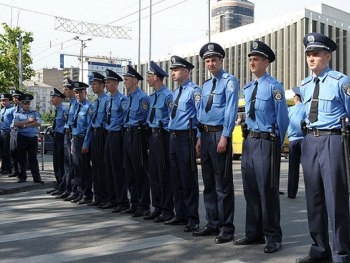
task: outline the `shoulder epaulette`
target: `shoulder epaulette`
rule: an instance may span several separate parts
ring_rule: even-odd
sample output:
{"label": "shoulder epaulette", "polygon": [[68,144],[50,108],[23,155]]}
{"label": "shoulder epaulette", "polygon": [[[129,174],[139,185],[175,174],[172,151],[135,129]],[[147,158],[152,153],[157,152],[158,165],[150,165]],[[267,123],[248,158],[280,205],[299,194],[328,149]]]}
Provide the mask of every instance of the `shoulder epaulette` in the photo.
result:
{"label": "shoulder epaulette", "polygon": [[302,86],[308,83],[312,80],[312,76],[308,76],[308,77],[303,80],[302,79],[301,86]]}
{"label": "shoulder epaulette", "polygon": [[252,82],[246,83],[243,87],[243,89],[245,89],[251,86],[254,82],[255,81],[250,81]]}
{"label": "shoulder epaulette", "polygon": [[336,71],[330,71],[328,72],[328,76],[329,76],[337,80],[339,80],[342,76],[343,78],[344,74],[340,72]]}

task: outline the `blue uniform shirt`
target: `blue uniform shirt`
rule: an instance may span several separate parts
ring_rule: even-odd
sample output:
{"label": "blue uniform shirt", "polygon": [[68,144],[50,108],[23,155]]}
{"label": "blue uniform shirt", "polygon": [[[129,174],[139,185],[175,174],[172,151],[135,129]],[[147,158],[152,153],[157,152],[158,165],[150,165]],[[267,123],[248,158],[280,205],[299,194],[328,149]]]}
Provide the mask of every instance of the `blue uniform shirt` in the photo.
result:
{"label": "blue uniform shirt", "polygon": [[17,127],[14,127],[14,117],[16,113],[22,111],[22,107],[19,105],[15,105],[13,111],[13,120],[10,126],[12,128],[17,129]]}
{"label": "blue uniform shirt", "polygon": [[258,86],[255,105],[255,112],[256,120],[249,119],[249,113],[251,101],[251,97],[255,86],[253,81],[245,85],[243,89],[243,93],[245,101],[246,122],[249,130],[264,132],[271,132],[272,123],[275,123],[276,127],[276,132],[280,137],[281,146],[283,143],[289,122],[287,105],[285,98],[283,85],[267,73],[266,73],[258,79]]}
{"label": "blue uniform shirt", "polygon": [[[188,79],[184,84],[182,92],[179,100],[177,109],[176,114],[174,119],[170,118],[169,124],[168,126],[169,130],[189,130],[189,120],[192,119],[192,129],[196,129],[197,117],[197,110],[199,109],[199,105],[201,96],[201,91],[200,87]],[[175,101],[179,92],[179,86],[174,92],[173,97]]]}
{"label": "blue uniform shirt", "polygon": [[[320,79],[319,86],[318,118],[317,122],[311,123],[306,118],[307,128],[328,129],[341,129],[340,117],[345,116],[350,117],[350,78],[342,73],[332,70],[328,67],[317,77]],[[300,89],[307,116],[309,115],[315,84],[314,80],[315,76],[313,75],[303,80]]]}
{"label": "blue uniform shirt", "polygon": [[73,123],[76,107],[78,103],[77,102],[76,98],[71,98],[67,113],[64,117],[66,122],[64,128],[71,128],[71,127]]}
{"label": "blue uniform shirt", "polygon": [[289,141],[292,141],[296,140],[301,139],[303,138],[303,134],[301,128],[301,121],[305,119],[306,118],[306,114],[305,109],[303,103],[299,102],[296,104],[288,108],[288,112],[289,120],[290,120],[287,132],[288,134]]}
{"label": "blue uniform shirt", "polygon": [[[72,135],[79,136],[85,136],[85,139],[84,141],[83,148],[88,148],[89,142],[90,140],[91,139],[84,135],[86,135],[87,129],[93,115],[93,109],[91,104],[88,100],[84,100],[84,101],[80,103],[77,100],[77,105],[76,107],[72,125]],[[77,119],[76,123],[77,123],[76,127],[74,127],[74,119]],[[81,105],[79,111],[79,104]]]}
{"label": "blue uniform shirt", "polygon": [[56,118],[56,122],[54,132],[63,133],[64,133],[65,119],[65,117],[68,113],[68,109],[65,105],[61,104],[56,107],[57,113]]}
{"label": "blue uniform shirt", "polygon": [[[126,114],[125,119],[129,118],[125,122],[124,127],[128,127],[141,125],[145,125],[148,113],[149,105],[149,97],[144,91],[137,87],[136,91],[133,92],[128,95],[127,100],[125,104],[123,104],[126,109]],[[131,100],[131,105],[130,103]]]}
{"label": "blue uniform shirt", "polygon": [[[150,107],[147,122],[150,128],[156,128],[160,127],[160,120],[162,123],[162,127],[166,128],[167,129],[170,117],[170,115],[172,108],[173,98],[173,94],[169,89],[169,88],[164,85],[160,88],[160,89],[150,95]],[[155,109],[155,113],[154,118],[152,124],[150,121],[150,116],[153,106]],[[156,98],[157,98],[156,103],[155,105],[154,103]]]}
{"label": "blue uniform shirt", "polygon": [[[109,100],[109,96],[105,93],[103,92],[96,100],[93,104],[93,115],[91,121],[91,127],[96,128],[103,127],[106,120],[106,116],[105,111],[106,104]],[[98,108],[97,110],[97,106],[98,104]],[[95,120],[95,122],[92,121]]]}
{"label": "blue uniform shirt", "polygon": [[2,108],[0,112],[1,120],[1,130],[6,131],[4,132],[9,133],[11,128],[11,125],[13,121],[14,116],[14,112],[16,107],[12,106],[13,105],[9,105],[6,107]]}
{"label": "blue uniform shirt", "polygon": [[126,96],[120,93],[121,92],[116,92],[113,97],[111,95],[107,101],[105,108],[106,119],[108,119],[109,114],[110,116],[110,121],[109,123],[105,122],[105,129],[109,131],[120,131],[124,123],[125,114],[128,106],[129,105]]}
{"label": "blue uniform shirt", "polygon": [[[23,121],[27,120],[32,117],[34,117],[35,118],[37,122],[41,123],[42,122],[40,114],[38,112],[31,110],[27,111],[23,111],[23,109],[20,111],[15,113],[14,117],[14,121]],[[35,137],[38,135],[39,129],[38,127],[27,127],[23,128],[17,128],[18,134],[28,137]]]}
{"label": "blue uniform shirt", "polygon": [[223,125],[223,130],[222,135],[226,137],[231,137],[234,128],[238,107],[238,95],[239,87],[237,79],[234,76],[227,73],[223,70],[216,76],[216,86],[213,92],[213,103],[211,108],[207,113],[205,110],[208,100],[210,96],[213,83],[211,79],[207,80],[203,85],[203,87],[200,104],[200,109],[198,113],[198,121],[203,124],[214,126]]}

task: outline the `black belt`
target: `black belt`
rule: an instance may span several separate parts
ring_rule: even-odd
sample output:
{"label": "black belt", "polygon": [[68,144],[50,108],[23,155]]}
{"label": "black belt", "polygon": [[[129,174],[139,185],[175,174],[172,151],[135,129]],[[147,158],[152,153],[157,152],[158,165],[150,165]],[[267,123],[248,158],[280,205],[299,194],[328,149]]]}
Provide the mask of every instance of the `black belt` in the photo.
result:
{"label": "black belt", "polygon": [[260,138],[269,140],[270,138],[270,133],[268,132],[261,132],[250,130],[248,134],[251,137],[256,138]]}
{"label": "black belt", "polygon": [[103,128],[101,127],[96,128],[92,127],[91,130],[92,131],[96,132],[101,131],[103,131]]}
{"label": "black belt", "polygon": [[152,133],[160,133],[164,130],[161,128],[151,128],[150,126],[149,131]]}
{"label": "black belt", "polygon": [[139,131],[140,131],[144,128],[141,126],[132,126],[128,127],[124,127],[124,131],[128,132]]}
{"label": "black belt", "polygon": [[223,126],[222,125],[210,126],[212,125],[199,124],[198,127],[201,132],[218,132],[223,130]]}
{"label": "black belt", "polygon": [[308,129],[308,132],[306,133],[313,135],[313,136],[317,136],[334,135],[341,135],[341,130],[339,129],[333,129],[329,130],[323,129]]}
{"label": "black belt", "polygon": [[[184,137],[188,136],[189,138],[190,134],[190,130],[171,130],[170,133],[171,135],[180,137]],[[191,131],[194,133],[195,131],[196,130]]]}
{"label": "black belt", "polygon": [[71,133],[71,129],[69,128],[65,128],[65,133],[71,134],[69,133]]}
{"label": "black belt", "polygon": [[106,133],[110,134],[117,133],[121,133],[121,131],[117,131],[105,130]]}

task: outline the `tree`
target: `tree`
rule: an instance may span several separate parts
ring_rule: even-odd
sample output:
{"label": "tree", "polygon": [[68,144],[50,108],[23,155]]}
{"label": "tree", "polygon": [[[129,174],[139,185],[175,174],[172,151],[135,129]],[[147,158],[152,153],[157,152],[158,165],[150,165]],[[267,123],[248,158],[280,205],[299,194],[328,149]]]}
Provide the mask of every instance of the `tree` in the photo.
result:
{"label": "tree", "polygon": [[4,30],[4,34],[0,34],[0,92],[8,92],[11,86],[14,87],[19,88],[19,77],[18,54],[19,56],[18,44],[21,37],[22,39],[22,80],[30,79],[35,73],[33,69],[29,66],[32,64],[32,59],[30,55],[30,44],[33,40],[32,33],[23,31],[20,27],[11,28],[5,23],[1,23]]}

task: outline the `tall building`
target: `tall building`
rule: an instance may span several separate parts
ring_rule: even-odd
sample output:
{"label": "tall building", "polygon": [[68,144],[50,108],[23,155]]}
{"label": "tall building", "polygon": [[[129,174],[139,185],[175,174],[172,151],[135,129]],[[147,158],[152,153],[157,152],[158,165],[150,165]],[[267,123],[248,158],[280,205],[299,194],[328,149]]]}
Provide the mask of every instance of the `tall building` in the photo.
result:
{"label": "tall building", "polygon": [[[276,54],[276,61],[270,64],[268,68],[269,73],[283,83],[285,88],[289,89],[300,84],[303,79],[310,74],[310,72],[305,62],[305,55],[303,41],[304,35],[310,32],[320,32],[332,38],[337,44],[338,48],[333,54],[330,67],[350,76],[350,14],[336,8],[323,4],[319,4],[312,8],[306,8],[297,12],[257,23],[253,23],[220,33],[211,35],[211,41],[219,43],[225,49],[226,55],[224,62],[224,69],[233,74],[238,78],[241,87],[253,78],[249,69],[248,58],[252,41],[259,39],[269,45]],[[203,44],[208,42],[208,38],[203,38],[196,41],[178,46],[174,48],[172,54],[181,56],[189,60],[195,67],[192,71],[191,76],[192,80],[201,86],[208,77],[208,73],[205,67],[204,61],[199,56],[199,50]],[[161,65],[165,71],[170,72],[170,55],[152,59]],[[178,86],[170,77],[166,79],[166,83],[171,90]],[[147,62],[141,65],[140,73],[145,77],[149,66]],[[147,82],[143,81],[141,86],[144,90],[148,91]]]}
{"label": "tall building", "polygon": [[246,0],[216,0],[218,1],[212,5],[211,10],[211,23],[212,33],[217,33],[225,31],[245,25],[249,24],[254,22],[254,3],[250,2]]}

